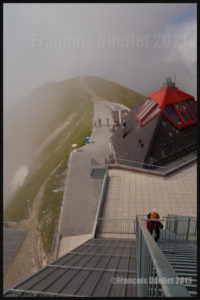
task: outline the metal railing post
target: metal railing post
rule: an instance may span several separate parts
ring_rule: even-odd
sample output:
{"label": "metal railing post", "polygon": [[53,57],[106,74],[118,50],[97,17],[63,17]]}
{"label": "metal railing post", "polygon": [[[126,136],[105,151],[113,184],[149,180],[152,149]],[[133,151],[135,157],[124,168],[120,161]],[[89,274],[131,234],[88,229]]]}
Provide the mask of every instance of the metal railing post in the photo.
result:
{"label": "metal railing post", "polygon": [[190,223],[191,219],[189,216],[188,221],[187,228],[186,239],[187,240],[188,240],[190,228]]}
{"label": "metal railing post", "polygon": [[176,217],[174,223],[174,227],[175,239],[176,239],[177,232],[178,222],[177,218]]}

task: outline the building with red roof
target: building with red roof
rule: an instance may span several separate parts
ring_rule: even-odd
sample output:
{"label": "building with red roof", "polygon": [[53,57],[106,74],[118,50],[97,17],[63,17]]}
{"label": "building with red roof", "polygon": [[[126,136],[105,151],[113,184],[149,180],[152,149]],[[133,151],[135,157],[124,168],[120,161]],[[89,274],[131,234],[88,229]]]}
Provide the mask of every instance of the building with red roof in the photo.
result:
{"label": "building with red roof", "polygon": [[196,150],[197,145],[196,134],[197,112],[197,103],[192,95],[190,95],[178,89],[172,81],[171,78],[166,78],[166,81],[161,89],[149,95],[146,101],[141,104],[134,107],[125,118],[126,122],[126,128],[124,132],[120,126],[115,132],[111,139],[112,146],[115,158],[127,161],[145,164],[161,165],[178,158],[186,154]]}

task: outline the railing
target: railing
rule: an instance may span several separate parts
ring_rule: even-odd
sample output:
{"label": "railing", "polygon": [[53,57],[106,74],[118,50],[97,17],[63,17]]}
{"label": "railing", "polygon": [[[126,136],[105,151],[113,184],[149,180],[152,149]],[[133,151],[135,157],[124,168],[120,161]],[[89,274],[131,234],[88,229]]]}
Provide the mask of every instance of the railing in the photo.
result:
{"label": "railing", "polygon": [[114,219],[98,218],[97,227],[97,232],[100,233],[107,234],[105,233],[112,234],[136,234],[136,220],[134,219]]}
{"label": "railing", "polygon": [[128,165],[134,167],[136,167],[144,169],[151,170],[158,169],[158,168],[164,172],[168,168],[152,164],[144,163],[145,162],[132,161],[119,158],[116,158],[116,163],[121,164]]}
{"label": "railing", "polygon": [[59,237],[58,223],[57,222],[54,233],[53,240],[50,253],[49,254],[48,258],[48,262],[55,260],[57,258],[59,243],[59,239],[60,235]]}
{"label": "railing", "polygon": [[96,178],[102,178],[104,176],[107,166],[105,163],[103,164],[98,163],[94,158],[91,158],[89,164],[89,173],[91,177]]}
{"label": "railing", "polygon": [[108,169],[106,169],[105,173],[101,190],[100,198],[99,199],[97,211],[95,221],[94,223],[92,237],[94,238],[96,236],[98,220],[99,217],[102,216],[102,213],[105,200],[106,196],[107,189],[108,185],[109,177]]}
{"label": "railing", "polygon": [[194,157],[181,161],[175,165],[167,166],[162,166],[151,164],[144,163],[136,161],[132,161],[118,158],[115,157],[115,161],[114,164],[108,164],[109,167],[116,167],[141,172],[155,175],[162,176],[166,176],[170,174],[178,169],[195,161],[196,161],[197,157],[195,154]]}
{"label": "railing", "polygon": [[[193,241],[197,239],[197,220],[195,217],[185,216],[172,215],[168,215],[168,216],[158,220],[156,221],[160,221],[163,226],[163,227],[160,231],[160,238],[170,241],[171,240],[186,240],[190,241],[191,240]],[[146,216],[144,215],[140,215],[141,222],[146,223]]]}
{"label": "railing", "polygon": [[17,227],[17,230],[20,224],[19,222],[3,222],[3,228],[12,228],[16,229]]}
{"label": "railing", "polygon": [[168,168],[155,165],[133,161],[123,159],[115,158],[114,163],[115,164],[108,163],[108,166],[112,168],[112,167],[116,167],[135,171],[140,172],[157,175],[160,176],[165,176],[167,173],[167,169]]}
{"label": "railing", "polygon": [[[63,195],[62,200],[62,205],[61,205],[59,217],[55,228],[54,233],[51,249],[51,253],[50,251],[48,258],[48,261],[52,261],[57,258],[61,236],[61,225],[63,213],[64,206],[65,200],[66,195],[68,186],[68,181],[67,179],[67,183],[65,186]],[[69,174],[71,161],[73,153],[73,151],[72,151],[69,156],[69,158],[67,164],[67,174],[66,178],[68,178]]]}
{"label": "railing", "polygon": [[137,216],[136,219],[136,253],[137,271],[138,285],[137,283],[138,295],[140,297],[157,297],[161,296],[166,297],[190,297],[189,293],[183,285],[177,282],[177,276],[163,253],[153,238],[149,233],[145,227],[145,219]]}
{"label": "railing", "polygon": [[193,240],[193,241],[197,239],[197,218],[195,217],[189,216],[169,215],[168,215],[166,219],[166,229],[170,232],[174,233],[186,240]]}

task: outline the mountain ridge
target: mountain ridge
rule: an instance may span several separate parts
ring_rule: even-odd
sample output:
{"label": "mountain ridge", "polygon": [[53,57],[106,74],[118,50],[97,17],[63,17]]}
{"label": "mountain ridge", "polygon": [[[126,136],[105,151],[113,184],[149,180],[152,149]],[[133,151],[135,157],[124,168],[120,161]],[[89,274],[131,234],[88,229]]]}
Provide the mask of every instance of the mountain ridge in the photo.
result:
{"label": "mountain ridge", "polygon": [[25,166],[30,167],[34,151],[38,148],[49,135],[65,122],[70,115],[78,111],[82,105],[86,105],[92,96],[81,83],[80,80],[84,81],[86,86],[98,96],[107,100],[121,103],[129,107],[134,105],[141,101],[145,100],[145,96],[111,81],[106,80],[102,78],[91,76],[79,76],[66,81],[56,82],[48,82],[40,86],[30,93],[29,97],[22,100],[22,102],[12,109],[4,117],[4,161],[6,170],[4,174],[5,182],[5,198],[7,198],[6,191],[10,191],[10,182],[17,171],[20,167]]}

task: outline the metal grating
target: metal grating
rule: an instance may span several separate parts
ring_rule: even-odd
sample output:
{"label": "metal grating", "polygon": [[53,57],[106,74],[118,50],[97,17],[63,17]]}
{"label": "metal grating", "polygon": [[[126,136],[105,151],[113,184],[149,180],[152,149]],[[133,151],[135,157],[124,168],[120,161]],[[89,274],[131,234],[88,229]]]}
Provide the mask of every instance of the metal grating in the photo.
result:
{"label": "metal grating", "polygon": [[136,271],[135,240],[121,239],[104,239],[96,238],[90,240],[58,259],[12,288],[5,291],[4,296],[59,296],[63,297],[70,296],[98,297],[119,296],[136,296],[136,285],[132,284],[114,284],[113,281],[117,278],[136,278]]}
{"label": "metal grating", "polygon": [[7,271],[10,265],[18,251],[21,245],[22,244],[27,232],[27,230],[23,229],[8,228],[4,228],[3,231],[3,270],[4,276]]}
{"label": "metal grating", "polygon": [[158,243],[159,246],[162,251],[165,255],[172,267],[176,273],[178,278],[179,278],[177,281],[181,280],[191,295],[192,296],[197,296],[197,246],[186,241],[177,239],[168,241],[161,238],[161,239]]}

